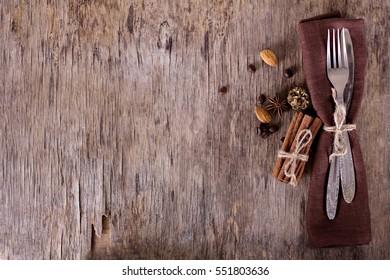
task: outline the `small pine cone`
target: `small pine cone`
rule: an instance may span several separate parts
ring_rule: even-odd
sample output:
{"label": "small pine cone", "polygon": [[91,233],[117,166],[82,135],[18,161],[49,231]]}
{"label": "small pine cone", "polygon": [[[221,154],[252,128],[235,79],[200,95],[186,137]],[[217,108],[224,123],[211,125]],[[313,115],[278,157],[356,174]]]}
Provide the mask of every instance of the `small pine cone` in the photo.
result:
{"label": "small pine cone", "polygon": [[310,106],[310,98],[309,94],[304,88],[300,87],[293,87],[288,93],[287,100],[288,102],[291,106],[293,110],[298,111],[302,111],[306,109]]}

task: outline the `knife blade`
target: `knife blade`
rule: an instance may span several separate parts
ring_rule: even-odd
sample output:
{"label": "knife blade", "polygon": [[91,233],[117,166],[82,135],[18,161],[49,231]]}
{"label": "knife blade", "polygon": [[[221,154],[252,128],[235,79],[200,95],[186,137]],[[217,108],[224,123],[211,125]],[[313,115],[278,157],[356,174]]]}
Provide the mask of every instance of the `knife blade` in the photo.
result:
{"label": "knife blade", "polygon": [[[340,158],[340,171],[341,187],[344,200],[348,203],[350,203],[353,201],[355,194],[355,174],[352,154],[350,145],[350,141],[345,141],[346,145],[347,153]],[[343,27],[343,31],[345,36],[345,40],[347,51],[349,74],[348,81],[343,93],[344,101],[346,107],[347,113],[351,102],[353,89],[354,77],[354,58],[353,47],[351,37],[348,29]],[[345,140],[348,136],[349,138],[348,132],[343,132],[342,134]]]}
{"label": "knife blade", "polygon": [[344,100],[347,112],[348,110],[351,102],[353,89],[354,79],[354,56],[352,40],[349,31],[346,27],[344,31],[345,33],[345,39],[347,51],[349,74],[349,78],[343,94],[344,94]]}

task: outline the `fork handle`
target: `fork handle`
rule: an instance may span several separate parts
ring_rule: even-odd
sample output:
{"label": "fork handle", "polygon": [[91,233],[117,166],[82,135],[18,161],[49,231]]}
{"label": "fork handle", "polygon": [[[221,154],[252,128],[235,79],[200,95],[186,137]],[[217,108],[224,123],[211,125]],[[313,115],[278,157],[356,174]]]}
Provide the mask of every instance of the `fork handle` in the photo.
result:
{"label": "fork handle", "polygon": [[342,191],[343,197],[346,202],[350,204],[353,200],[355,195],[355,176],[353,159],[351,149],[349,137],[348,133],[346,131],[342,133],[346,145],[347,153],[343,156],[340,157],[340,171]]}
{"label": "fork handle", "polygon": [[340,176],[340,164],[339,157],[333,157],[330,163],[328,178],[327,186],[326,203],[326,209],[327,215],[330,220],[334,219],[336,215],[338,199],[339,190]]}

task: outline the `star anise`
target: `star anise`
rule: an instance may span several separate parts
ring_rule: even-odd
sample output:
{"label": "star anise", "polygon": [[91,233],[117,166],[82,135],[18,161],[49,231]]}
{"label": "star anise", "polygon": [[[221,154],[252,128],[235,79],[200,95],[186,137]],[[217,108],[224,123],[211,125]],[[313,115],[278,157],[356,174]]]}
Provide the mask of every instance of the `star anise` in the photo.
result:
{"label": "star anise", "polygon": [[272,110],[275,114],[275,111],[278,115],[280,119],[281,118],[284,111],[287,111],[289,108],[287,104],[287,100],[279,96],[277,96],[273,98],[268,98],[268,100],[269,104],[265,107],[267,111],[268,110]]}

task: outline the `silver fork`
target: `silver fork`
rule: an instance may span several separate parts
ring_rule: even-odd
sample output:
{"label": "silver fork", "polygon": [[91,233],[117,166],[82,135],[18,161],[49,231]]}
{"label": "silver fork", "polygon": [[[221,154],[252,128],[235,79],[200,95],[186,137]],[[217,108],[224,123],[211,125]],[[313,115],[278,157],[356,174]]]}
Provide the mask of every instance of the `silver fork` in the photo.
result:
{"label": "silver fork", "polygon": [[[333,220],[336,214],[338,199],[340,176],[341,174],[341,180],[344,198],[349,204],[352,200],[354,195],[354,184],[355,178],[352,158],[349,138],[347,132],[343,132],[342,136],[346,145],[347,153],[345,156],[337,156],[332,158],[330,165],[327,188],[326,210],[329,219]],[[340,104],[344,105],[344,98],[343,94],[349,77],[349,72],[344,30],[343,31],[332,29],[332,35],[328,29],[327,50],[327,76],[333,87],[336,92],[337,102]],[[331,40],[332,42],[332,49],[331,46]]]}

